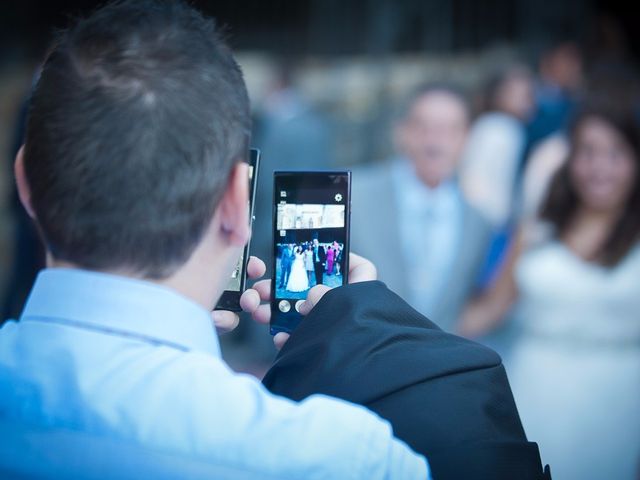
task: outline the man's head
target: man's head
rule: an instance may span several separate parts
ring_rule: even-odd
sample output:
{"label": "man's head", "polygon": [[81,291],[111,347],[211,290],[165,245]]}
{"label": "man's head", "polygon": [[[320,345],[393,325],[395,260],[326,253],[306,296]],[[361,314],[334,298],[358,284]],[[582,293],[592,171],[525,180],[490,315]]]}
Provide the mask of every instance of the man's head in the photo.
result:
{"label": "man's head", "polygon": [[465,96],[453,87],[441,84],[428,84],[417,89],[409,99],[394,133],[396,146],[400,153],[411,161],[419,178],[430,187],[435,187],[454,175],[465,143],[470,119],[470,111]]}
{"label": "man's head", "polygon": [[213,227],[238,250],[248,237],[248,229],[240,226],[246,206],[245,167],[239,164],[247,154],[250,125],[249,102],[241,72],[212,21],[179,1],[120,1],[104,7],[60,35],[49,54],[32,97],[25,144],[16,162],[16,174],[23,203],[35,218],[52,258],[88,269],[125,272],[152,279],[167,278],[187,262]]}
{"label": "man's head", "polygon": [[540,74],[544,82],[548,83],[569,92],[575,93],[580,87],[583,79],[583,58],[579,46],[575,41],[567,40],[562,40],[551,45],[541,56],[539,64]]}

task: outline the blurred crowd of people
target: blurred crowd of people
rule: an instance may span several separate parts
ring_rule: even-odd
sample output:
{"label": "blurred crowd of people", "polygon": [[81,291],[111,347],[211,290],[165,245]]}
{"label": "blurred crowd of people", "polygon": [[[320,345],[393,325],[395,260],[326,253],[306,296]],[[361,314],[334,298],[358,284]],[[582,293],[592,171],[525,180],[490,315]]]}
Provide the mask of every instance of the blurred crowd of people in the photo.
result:
{"label": "blurred crowd of people", "polygon": [[[637,279],[640,275],[640,189],[638,165],[640,157],[640,104],[634,94],[639,83],[632,66],[622,63],[588,66],[575,42],[561,42],[546,50],[533,68],[523,63],[508,64],[488,77],[484,89],[472,98],[451,83],[430,83],[417,87],[400,109],[391,133],[395,150],[392,159],[354,166],[351,249],[375,262],[381,280],[444,329],[487,343],[503,356],[526,432],[539,441],[543,459],[560,479],[635,478],[640,464],[640,327]],[[305,158],[298,163],[299,168],[327,166]],[[299,143],[296,152],[319,152]],[[291,161],[274,154],[272,162]],[[263,172],[263,181],[270,181],[270,171]]]}
{"label": "blurred crowd of people", "polygon": [[[543,460],[551,465],[556,479],[635,478],[640,462],[640,288],[637,280],[640,276],[640,104],[634,95],[640,85],[632,67],[624,64],[586,66],[578,45],[565,41],[544,52],[534,69],[521,62],[508,65],[491,75],[474,103],[464,91],[449,83],[430,83],[417,87],[400,110],[391,133],[396,154],[387,161],[354,166],[351,249],[376,263],[380,280],[442,328],[489,344],[503,355],[525,431],[540,444]],[[272,170],[277,169],[313,169],[331,166],[330,130],[294,87],[286,71],[266,100],[253,143],[263,150],[263,166],[259,176],[252,253],[272,263],[271,226]],[[312,244],[289,247],[282,255],[280,287],[298,291],[317,283]],[[17,229],[16,271],[34,272],[30,263],[34,235],[27,220]],[[340,275],[341,247],[326,252],[325,274]],[[17,315],[20,285],[14,282],[5,302],[5,318]]]}
{"label": "blurred crowd of people", "polygon": [[579,48],[572,44],[560,44],[545,54],[536,73],[521,65],[508,66],[489,79],[478,109],[471,110],[463,95],[450,85],[432,84],[418,88],[399,116],[393,135],[397,155],[386,163],[359,170],[354,175],[352,248],[375,261],[381,279],[442,328],[488,343],[503,355],[525,431],[539,442],[543,457],[559,479],[636,478],[640,457],[640,323],[639,310],[640,240],[640,104],[627,93],[638,88],[633,68],[618,64],[614,70],[594,71],[592,76],[583,71]]}
{"label": "blurred crowd of people", "polygon": [[313,241],[303,242],[299,244],[293,243],[278,245],[279,253],[276,260],[277,266],[276,271],[278,279],[277,284],[278,290],[283,289],[288,292],[306,292],[315,285],[323,284],[331,286],[337,286],[341,284],[341,280],[328,281],[330,276],[341,277],[344,245],[336,241],[322,244],[315,238]]}

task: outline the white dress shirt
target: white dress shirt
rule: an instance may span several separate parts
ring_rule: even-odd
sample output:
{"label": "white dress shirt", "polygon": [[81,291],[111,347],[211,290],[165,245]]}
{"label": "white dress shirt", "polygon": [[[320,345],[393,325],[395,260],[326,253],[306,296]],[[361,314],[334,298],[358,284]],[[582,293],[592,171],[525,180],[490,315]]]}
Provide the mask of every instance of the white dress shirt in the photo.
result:
{"label": "white dress shirt", "polygon": [[419,311],[427,316],[432,316],[438,301],[447,293],[443,291],[447,283],[462,242],[463,218],[463,201],[455,180],[450,180],[434,188],[430,188],[418,179],[412,165],[407,160],[398,160],[393,165],[392,176],[399,209],[398,221],[402,252],[407,268],[407,281],[411,294],[410,304]]}
{"label": "white dress shirt", "polygon": [[428,466],[425,459],[394,438],[389,424],[364,408],[318,394],[298,403],[271,394],[253,377],[232,372],[222,359],[209,312],[171,290],[152,283],[105,274],[71,269],[49,269],[39,275],[19,322],[9,321],[0,330],[0,416],[47,427],[80,430],[117,439],[127,439],[155,448],[180,452],[224,466],[255,471],[255,478],[429,479]]}

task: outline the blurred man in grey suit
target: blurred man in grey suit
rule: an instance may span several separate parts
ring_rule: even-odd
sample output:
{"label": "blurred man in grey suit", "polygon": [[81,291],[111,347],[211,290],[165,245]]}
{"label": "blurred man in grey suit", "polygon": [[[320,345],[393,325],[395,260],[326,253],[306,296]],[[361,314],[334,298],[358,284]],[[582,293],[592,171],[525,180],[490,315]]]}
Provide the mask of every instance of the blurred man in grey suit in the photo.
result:
{"label": "blurred man in grey suit", "polygon": [[434,84],[421,87],[412,95],[394,129],[394,141],[398,154],[392,161],[355,171],[353,177],[351,240],[353,250],[371,259],[378,266],[379,278],[417,309],[446,330],[453,330],[461,310],[471,295],[485,258],[491,233],[489,223],[463,199],[456,177],[457,167],[466,139],[470,118],[469,108],[465,97],[455,89],[446,85]]}

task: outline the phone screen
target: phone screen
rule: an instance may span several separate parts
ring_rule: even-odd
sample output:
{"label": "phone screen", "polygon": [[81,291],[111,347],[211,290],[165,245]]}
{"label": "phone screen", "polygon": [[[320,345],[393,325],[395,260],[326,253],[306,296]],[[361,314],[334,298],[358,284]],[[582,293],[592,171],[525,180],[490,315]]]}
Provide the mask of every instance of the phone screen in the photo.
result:
{"label": "phone screen", "polygon": [[[215,309],[222,309],[234,311],[241,311],[239,303],[240,296],[245,289],[246,277],[246,270],[249,248],[249,243],[247,243],[233,271],[223,294]],[[253,216],[253,207],[255,196],[255,187],[257,183],[257,178],[259,163],[260,152],[256,149],[250,149],[249,168],[249,208],[250,218],[247,220],[252,224]]]}
{"label": "phone screen", "polygon": [[281,331],[290,332],[295,328],[301,319],[298,309],[312,287],[319,284],[335,287],[346,284],[348,272],[350,197],[351,171],[335,172],[275,172],[274,177],[274,205],[273,240],[274,269],[272,273],[271,334]]}

